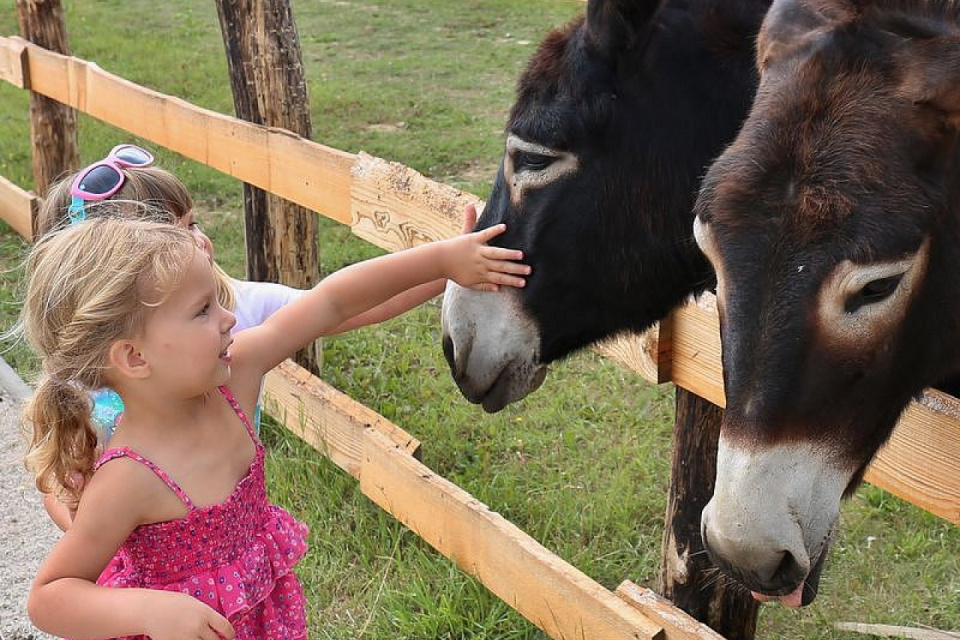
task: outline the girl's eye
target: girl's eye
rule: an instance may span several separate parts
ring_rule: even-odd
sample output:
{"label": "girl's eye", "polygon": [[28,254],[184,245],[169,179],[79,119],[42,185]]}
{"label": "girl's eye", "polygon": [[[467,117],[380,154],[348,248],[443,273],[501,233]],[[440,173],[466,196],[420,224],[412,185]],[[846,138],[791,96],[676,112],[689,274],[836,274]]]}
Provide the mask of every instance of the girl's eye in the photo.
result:
{"label": "girl's eye", "polygon": [[209,314],[209,313],[211,306],[208,302],[200,310],[197,315],[200,316]]}

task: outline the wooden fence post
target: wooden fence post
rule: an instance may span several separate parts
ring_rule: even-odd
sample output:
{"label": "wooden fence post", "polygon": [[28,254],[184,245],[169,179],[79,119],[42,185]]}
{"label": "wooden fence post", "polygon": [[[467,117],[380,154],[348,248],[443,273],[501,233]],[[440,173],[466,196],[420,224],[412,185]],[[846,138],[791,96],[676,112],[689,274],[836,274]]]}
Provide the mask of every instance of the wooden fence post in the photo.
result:
{"label": "wooden fence post", "polygon": [[[254,123],[285,128],[305,138],[311,135],[309,100],[298,37],[289,0],[216,0],[227,57],[237,117]],[[318,242],[319,220],[313,211],[244,183],[247,276],[250,280],[279,282],[298,288],[311,288],[319,278]],[[315,374],[319,373],[319,341],[316,347],[303,349],[294,357],[298,363]]]}
{"label": "wooden fence post", "polygon": [[[33,169],[36,192],[42,196],[46,193],[50,185],[65,173],[79,168],[79,157],[77,143],[77,116],[75,110],[53,99],[31,92],[30,97],[30,119],[33,156]],[[65,24],[60,0],[16,0],[20,32],[23,38],[49,50],[69,55],[69,49]]]}
{"label": "wooden fence post", "polygon": [[701,537],[700,520],[702,510],[712,496],[715,483],[717,446],[723,410],[689,391],[676,386],[676,416],[670,488],[663,541],[663,563],[659,592],[677,606],[730,640],[754,640],[759,606],[745,589],[717,575],[717,570],[706,555]]}

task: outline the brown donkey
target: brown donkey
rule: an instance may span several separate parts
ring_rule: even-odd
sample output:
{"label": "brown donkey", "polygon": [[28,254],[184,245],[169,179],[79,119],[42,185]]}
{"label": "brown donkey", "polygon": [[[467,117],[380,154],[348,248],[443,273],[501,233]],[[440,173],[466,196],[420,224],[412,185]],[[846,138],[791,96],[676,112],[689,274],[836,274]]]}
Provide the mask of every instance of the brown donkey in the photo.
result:
{"label": "brown donkey", "polygon": [[704,541],[714,561],[762,597],[777,597],[790,606],[812,602],[842,498],[860,483],[866,465],[889,436],[903,408],[924,389],[960,371],[960,17],[960,3],[913,0],[777,0],[768,13],[758,40],[759,90],[750,115],[736,140],[709,170],[696,205],[695,237],[717,272],[727,406],[720,439],[716,490],[701,519]]}

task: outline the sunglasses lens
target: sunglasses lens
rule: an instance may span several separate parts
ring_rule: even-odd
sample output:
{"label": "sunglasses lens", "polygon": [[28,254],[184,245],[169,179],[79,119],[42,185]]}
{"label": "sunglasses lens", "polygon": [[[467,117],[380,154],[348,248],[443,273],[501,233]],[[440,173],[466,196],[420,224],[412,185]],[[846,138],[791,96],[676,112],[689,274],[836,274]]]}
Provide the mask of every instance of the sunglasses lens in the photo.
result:
{"label": "sunglasses lens", "polygon": [[91,169],[83,178],[77,188],[81,191],[93,195],[103,195],[109,193],[119,185],[123,178],[117,169],[107,165],[98,165]]}
{"label": "sunglasses lens", "polygon": [[152,154],[136,146],[129,145],[119,148],[114,152],[113,157],[132,166],[146,166],[152,163],[153,159]]}

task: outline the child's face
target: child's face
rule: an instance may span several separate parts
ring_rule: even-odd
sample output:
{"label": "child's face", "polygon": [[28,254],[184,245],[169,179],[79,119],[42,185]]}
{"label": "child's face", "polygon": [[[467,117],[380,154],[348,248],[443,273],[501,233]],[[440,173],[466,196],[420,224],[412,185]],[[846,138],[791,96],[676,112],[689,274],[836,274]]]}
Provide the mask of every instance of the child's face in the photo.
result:
{"label": "child's face", "polygon": [[167,392],[179,397],[191,397],[199,395],[227,382],[230,377],[230,356],[228,348],[232,341],[230,332],[236,321],[235,316],[220,305],[217,299],[215,282],[210,259],[202,250],[193,252],[181,284],[162,304],[148,315],[141,341],[141,352],[150,366],[151,378]]}

